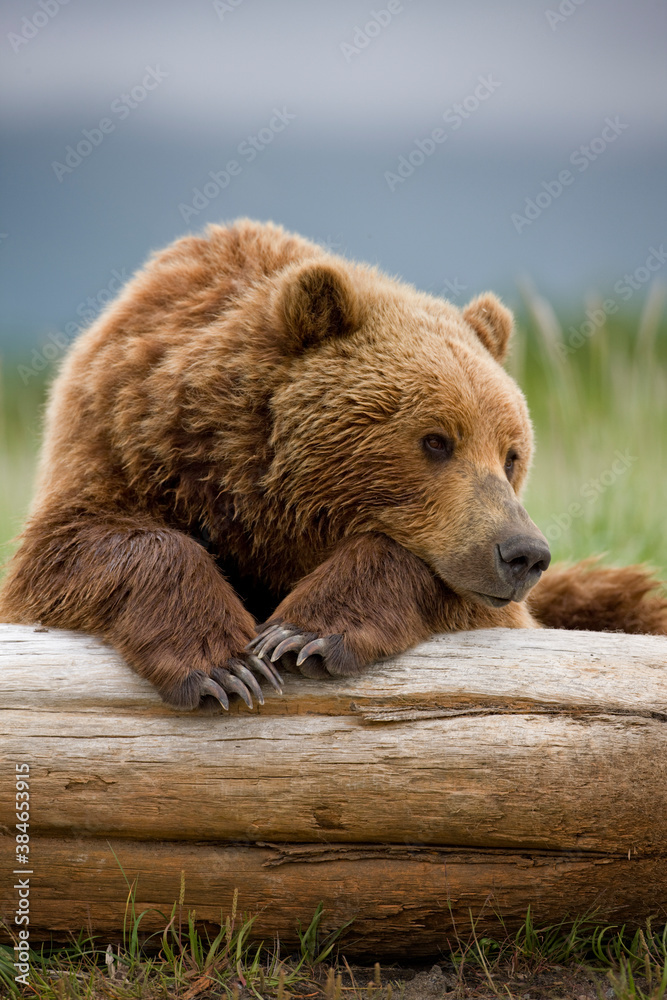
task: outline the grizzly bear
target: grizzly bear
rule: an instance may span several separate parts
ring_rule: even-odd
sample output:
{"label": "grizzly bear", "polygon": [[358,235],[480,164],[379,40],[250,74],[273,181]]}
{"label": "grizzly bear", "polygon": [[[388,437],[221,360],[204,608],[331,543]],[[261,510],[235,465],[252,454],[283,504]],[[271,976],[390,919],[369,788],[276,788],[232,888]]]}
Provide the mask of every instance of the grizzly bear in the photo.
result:
{"label": "grizzly bear", "polygon": [[642,569],[612,570],[587,566],[553,571],[537,584],[550,562],[549,546],[518,500],[531,462],[532,432],[524,397],[502,366],[512,330],[512,314],[490,293],[461,309],[363,265],[351,263],[277,226],[243,220],[179,240],[153,257],[73,346],[52,389],[35,501],[0,596],[0,618],[87,631],[107,639],[172,705],[190,709],[214,697],[227,708],[229,694],[262,701],[261,677],[280,688],[277,663],[311,677],[353,675],[372,662],[403,651],[435,633],[486,627],[570,627],[667,632],[667,603]]}

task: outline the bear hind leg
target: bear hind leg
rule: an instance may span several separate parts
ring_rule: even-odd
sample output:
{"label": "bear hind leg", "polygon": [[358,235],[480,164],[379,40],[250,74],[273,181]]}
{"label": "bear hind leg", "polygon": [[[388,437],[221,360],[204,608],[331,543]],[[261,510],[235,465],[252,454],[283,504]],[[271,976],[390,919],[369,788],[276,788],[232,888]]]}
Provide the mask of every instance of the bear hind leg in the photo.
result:
{"label": "bear hind leg", "polygon": [[646,568],[639,566],[617,568],[600,566],[594,558],[569,566],[556,566],[549,569],[528,596],[526,602],[537,620],[545,627],[581,630],[606,631],[621,631],[629,633],[667,634],[667,599],[662,591],[662,585]]}

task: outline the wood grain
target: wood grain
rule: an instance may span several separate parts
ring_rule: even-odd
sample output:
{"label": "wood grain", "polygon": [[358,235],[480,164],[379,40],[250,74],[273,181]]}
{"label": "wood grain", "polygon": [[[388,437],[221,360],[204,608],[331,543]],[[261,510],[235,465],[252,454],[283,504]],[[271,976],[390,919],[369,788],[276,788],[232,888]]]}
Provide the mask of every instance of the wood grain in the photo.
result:
{"label": "wood grain", "polygon": [[[434,955],[457,933],[465,940],[473,917],[478,935],[501,932],[500,914],[509,930],[517,927],[529,906],[538,925],[550,925],[568,915],[597,911],[597,920],[619,924],[654,913],[665,917],[667,878],[664,860],[580,853],[561,857],[543,853],[462,850],[408,846],[323,845],[228,845],[205,843],[172,843],[119,840],[39,838],[36,844],[38,869],[32,879],[31,937],[35,940],[52,934],[63,940],[72,928],[85,928],[100,935],[102,945],[120,936],[129,889],[118,865],[136,888],[136,914],[148,911],[140,924],[144,932],[162,931],[180,892],[182,871],[186,880],[183,913],[195,908],[198,921],[219,924],[230,911],[235,888],[239,888],[239,910],[256,915],[252,938],[269,942],[278,933],[283,949],[298,946],[297,923],[307,927],[319,902],[324,902],[323,935],[353,919],[353,924],[344,939],[344,953],[377,959]],[[0,916],[9,921],[16,905],[4,888]]]}
{"label": "wood grain", "polygon": [[[240,718],[159,717],[154,719],[113,714],[88,718],[73,712],[29,714],[6,710],[0,714],[0,742],[7,761],[29,761],[33,786],[31,821],[33,831],[164,839],[379,843],[387,842],[567,850],[650,851],[667,849],[667,825],[656,822],[656,814],[667,815],[667,726],[661,721],[640,716],[507,714],[420,720],[369,726],[354,717],[304,716]],[[0,824],[12,824],[13,800],[5,786],[0,803]]]}
{"label": "wood grain", "polygon": [[[369,668],[361,677],[319,681],[287,676],[284,697],[268,692],[266,704],[254,712],[263,715],[302,714],[309,712],[338,715],[357,713],[360,708],[398,710],[406,709],[540,707],[667,715],[667,637],[571,631],[492,629],[438,636],[410,651]],[[0,624],[0,681],[3,707],[54,713],[75,704],[78,712],[108,711],[117,707],[127,712],[174,717],[174,711],[163,704],[150,684],[132,672],[112,649],[96,639],[80,633]],[[236,701],[231,713],[249,714],[247,708]]]}
{"label": "wood grain", "polygon": [[[324,900],[331,927],[355,916],[354,942],[347,951],[395,952],[400,937],[414,954],[431,954],[453,914],[463,920],[469,908],[497,927],[488,898],[507,922],[538,902],[547,921],[597,905],[602,919],[642,920],[667,900],[667,638],[545,630],[491,630],[440,636],[353,679],[314,681],[288,676],[284,696],[267,693],[264,705],[251,711],[235,703],[230,714],[176,713],[108,647],[87,635],[0,624],[0,758],[5,776],[0,787],[0,846],[11,867],[14,843],[14,763],[30,764],[31,828],[36,890],[31,926],[38,932],[63,931],[86,923],[109,934],[121,927],[127,890],[106,840],[116,845],[125,870],[139,875],[140,902],[169,912],[178,894],[181,870],[186,870],[187,901],[203,919],[216,920],[238,885],[245,908],[262,911],[255,929],[260,936],[279,931],[282,941],[293,941],[296,920],[309,920],[318,901]],[[9,914],[16,905],[10,879],[2,878],[0,909]]]}

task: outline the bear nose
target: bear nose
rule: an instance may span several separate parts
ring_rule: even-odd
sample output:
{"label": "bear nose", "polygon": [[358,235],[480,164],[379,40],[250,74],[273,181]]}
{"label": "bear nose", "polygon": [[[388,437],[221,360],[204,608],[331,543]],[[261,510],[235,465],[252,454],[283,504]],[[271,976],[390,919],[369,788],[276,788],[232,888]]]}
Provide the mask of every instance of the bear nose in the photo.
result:
{"label": "bear nose", "polygon": [[531,586],[536,582],[540,574],[548,568],[551,558],[551,554],[547,543],[543,539],[524,534],[513,536],[498,544],[499,566],[500,573],[507,583],[514,587],[527,584]]}

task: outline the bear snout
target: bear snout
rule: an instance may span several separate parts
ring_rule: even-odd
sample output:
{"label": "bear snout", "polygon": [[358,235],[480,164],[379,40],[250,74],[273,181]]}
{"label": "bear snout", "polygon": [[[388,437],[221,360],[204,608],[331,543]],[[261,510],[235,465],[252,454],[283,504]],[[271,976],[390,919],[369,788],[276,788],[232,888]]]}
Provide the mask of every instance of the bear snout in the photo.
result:
{"label": "bear snout", "polygon": [[512,600],[522,600],[530,589],[536,584],[542,574],[548,567],[551,560],[551,553],[544,537],[525,534],[512,535],[496,545],[495,560],[496,570],[501,581],[512,590]]}
{"label": "bear snout", "polygon": [[457,526],[459,530],[448,538],[443,530],[438,540],[442,539],[440,553],[428,560],[441,578],[452,590],[477,602],[495,608],[501,608],[512,602],[521,602],[549,566],[551,555],[547,540],[514,495],[510,485],[492,474],[472,476],[467,511]]}
{"label": "bear snout", "polygon": [[432,561],[438,575],[456,592],[469,597],[474,601],[495,608],[504,607],[511,602],[521,602],[549,566],[551,555],[546,539],[532,523],[523,509],[519,508],[519,523],[514,519],[514,530],[508,525],[502,533],[495,532],[490,536],[445,558]]}

